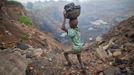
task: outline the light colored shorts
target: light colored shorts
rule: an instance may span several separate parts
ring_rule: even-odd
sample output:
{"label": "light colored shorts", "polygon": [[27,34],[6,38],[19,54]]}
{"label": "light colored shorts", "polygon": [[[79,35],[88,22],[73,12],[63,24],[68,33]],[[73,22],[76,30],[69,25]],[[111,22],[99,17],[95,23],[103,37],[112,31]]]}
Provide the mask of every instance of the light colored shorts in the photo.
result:
{"label": "light colored shorts", "polygon": [[83,45],[81,49],[75,49],[71,48],[73,49],[66,51],[64,51],[65,53],[74,54],[79,54],[88,47],[88,45],[84,45],[84,47]]}

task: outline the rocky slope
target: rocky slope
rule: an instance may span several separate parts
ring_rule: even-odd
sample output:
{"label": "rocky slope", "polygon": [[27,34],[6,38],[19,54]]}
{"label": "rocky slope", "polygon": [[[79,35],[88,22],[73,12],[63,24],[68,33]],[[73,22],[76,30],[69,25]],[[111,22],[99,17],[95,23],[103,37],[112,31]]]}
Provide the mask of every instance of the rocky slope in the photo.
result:
{"label": "rocky slope", "polygon": [[[110,75],[132,75],[134,74],[134,66],[133,62],[134,54],[134,29],[133,31],[134,25],[134,16],[133,16],[129,18],[128,19],[123,21],[116,26],[111,29],[108,33],[104,34],[102,38],[102,39],[98,42],[102,44],[99,44],[99,47],[103,47],[100,50],[102,49],[106,51],[104,52],[107,52],[107,56],[108,56],[105,62],[108,61],[109,65],[109,69],[108,67],[107,70],[103,70],[104,73],[107,73],[106,75],[109,75],[108,73],[112,73]],[[97,53],[103,56],[105,58],[104,53]],[[104,49],[104,47],[106,47],[107,45],[107,49]],[[100,55],[101,59],[102,59],[102,58]],[[111,41],[111,45],[110,43]]]}
{"label": "rocky slope", "polygon": [[1,58],[0,63],[0,67],[1,65],[0,70],[0,74],[3,75],[25,75],[25,71],[28,63],[26,59],[27,58],[25,58],[20,54],[16,53],[18,52],[13,52],[13,50],[11,49],[4,49],[6,50],[1,51],[3,50],[0,50],[0,60]]}
{"label": "rocky slope", "polygon": [[[50,58],[50,61],[53,55],[52,53],[57,53],[58,51],[62,51],[62,46],[58,42],[54,40],[52,35],[49,33],[44,33],[40,31],[36,28],[34,24],[30,27],[26,25],[19,22],[19,18],[22,16],[27,16],[26,13],[27,13],[24,8],[20,3],[16,2],[15,3],[11,1],[4,0],[0,0],[0,59],[1,57],[0,66],[0,75],[25,75],[25,71],[28,64],[28,63],[32,61],[32,58],[29,62],[26,58],[31,58],[39,57],[42,55],[43,57],[46,52],[47,57],[47,59]],[[48,54],[47,56],[47,53],[51,53],[52,54]]]}
{"label": "rocky slope", "polygon": [[[133,62],[134,58],[133,60],[134,56],[134,29],[133,31],[134,25],[134,16],[131,17],[126,20],[122,21],[119,25],[112,28],[108,33],[103,36],[106,41],[112,39],[114,39],[114,43],[112,47],[110,48],[114,50],[115,48],[115,51],[118,56],[115,57],[114,65],[119,67],[126,72],[126,75],[133,75],[134,73],[134,66]],[[120,53],[116,52],[118,51],[122,52]],[[112,53],[112,50],[111,51]]]}
{"label": "rocky slope", "polygon": [[[24,25],[24,24],[19,23],[17,19],[21,16],[26,14],[25,10],[19,3],[19,6],[10,5],[10,8],[6,1],[0,1],[0,11],[2,12],[0,16],[0,46],[0,60],[1,58],[0,65],[0,74],[3,75],[133,75],[134,73],[134,63],[133,65],[134,57],[134,38],[133,40],[134,32],[133,34],[134,30],[133,31],[134,25],[134,17],[130,17],[130,18],[122,22],[118,25],[112,28],[113,29],[106,34],[100,40],[100,41],[90,43],[88,49],[82,52],[82,62],[83,60],[85,66],[84,71],[81,69],[75,55],[70,55],[70,59],[73,65],[71,68],[69,68],[63,64],[66,62],[62,53],[62,48],[60,44],[53,39],[51,35],[48,34],[50,33],[43,33],[41,32],[37,29],[33,27],[29,27]],[[98,50],[101,51],[105,52],[105,57],[103,52],[98,53]],[[9,48],[7,49],[4,48]]]}
{"label": "rocky slope", "polygon": [[[63,54],[59,52],[52,56],[48,54],[46,56],[39,59],[33,60],[33,62],[29,65],[33,68],[29,74],[33,74],[31,73],[42,75],[46,74],[49,75],[133,75],[134,73],[134,66],[133,62],[134,54],[134,49],[133,38],[123,36],[125,32],[124,31],[124,30],[129,29],[129,33],[127,34],[131,34],[128,36],[132,36],[133,30],[130,29],[133,29],[133,25],[134,17],[130,17],[129,19],[125,20],[118,25],[114,27],[113,28],[113,29],[103,36],[99,43],[98,41],[97,41],[89,44],[89,46],[86,51],[83,51],[82,54],[82,59],[83,61],[85,66],[84,70],[81,69],[77,60],[75,56],[74,58],[75,55],[70,55],[70,59],[73,65],[70,69],[66,66],[64,66],[65,60]],[[123,35],[116,35],[116,33],[119,33]],[[126,38],[127,41],[126,41],[122,38]],[[98,53],[98,49],[99,51],[101,53]],[[120,27],[120,29],[117,28]],[[106,55],[104,53],[105,51]],[[111,43],[112,41],[112,45]],[[117,29],[119,30],[116,30]],[[104,52],[101,52],[102,51]]]}
{"label": "rocky slope", "polygon": [[58,44],[59,43],[55,41],[49,33],[45,33],[41,32],[35,27],[34,28],[34,23],[33,26],[29,27],[25,25],[20,23],[18,20],[21,16],[27,16],[26,13],[26,12],[23,6],[19,3],[15,5],[16,4],[13,4],[9,3],[11,2],[1,1],[1,18],[0,23],[1,21],[0,26],[0,43],[8,47],[15,47],[15,44],[21,40],[26,43],[34,47],[39,48],[37,47],[46,48],[46,46],[49,46],[55,48],[59,48]]}

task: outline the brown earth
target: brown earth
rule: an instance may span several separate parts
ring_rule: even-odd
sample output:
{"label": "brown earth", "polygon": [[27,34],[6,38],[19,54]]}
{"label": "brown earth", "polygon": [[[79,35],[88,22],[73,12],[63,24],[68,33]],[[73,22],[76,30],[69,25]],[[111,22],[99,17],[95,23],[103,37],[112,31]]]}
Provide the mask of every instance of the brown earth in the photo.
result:
{"label": "brown earth", "polygon": [[1,2],[2,6],[1,7],[1,15],[2,13],[1,17],[2,19],[0,21],[1,22],[0,25],[0,44],[4,45],[6,48],[10,48],[15,47],[15,44],[21,40],[26,43],[36,48],[46,48],[46,46],[49,46],[50,49],[55,48],[61,48],[60,44],[56,41],[53,38],[49,33],[44,33],[40,31],[36,28],[34,24],[33,25],[32,27],[29,27],[23,24],[19,23],[18,19],[19,19],[20,16],[26,16],[26,12],[22,5],[19,4],[19,6],[11,5],[10,5],[5,2]]}
{"label": "brown earth", "polygon": [[[87,49],[87,50],[82,52],[82,62],[83,60],[85,66],[84,73],[80,67],[76,57],[74,56],[76,55],[70,55],[70,59],[73,65],[70,69],[66,66],[64,66],[65,61],[66,62],[62,53],[62,45],[55,41],[49,33],[45,33],[41,32],[37,29],[34,27],[28,27],[24,25],[19,23],[17,20],[20,16],[25,15],[25,11],[21,5],[20,7],[16,6],[9,7],[5,4],[6,0],[5,2],[1,1],[2,6],[1,6],[0,10],[2,13],[0,21],[0,38],[1,48],[5,48],[9,48],[8,50],[4,49],[3,50],[1,49],[0,52],[0,59],[1,57],[0,65],[4,68],[0,68],[1,69],[5,71],[1,72],[0,70],[0,73],[5,73],[4,75],[19,75],[18,73],[22,73],[22,75],[25,73],[19,72],[21,70],[26,70],[27,75],[104,75],[99,73],[105,73],[105,75],[132,75],[134,74],[134,63],[133,65],[134,57],[134,37],[133,39],[134,33],[134,17],[130,17],[130,18],[122,22],[118,25],[112,28],[108,33],[104,35],[102,40],[104,45],[108,43],[111,39],[114,39],[112,46],[108,47],[107,51],[108,50],[112,52],[112,56],[109,56],[108,59],[104,60],[101,59],[96,52],[96,42],[90,43],[88,48]],[[25,50],[15,49],[16,44],[18,41],[19,43],[22,38],[24,43],[29,45],[32,47]],[[27,68],[21,65],[19,64],[23,62],[23,65],[27,65]],[[14,65],[7,64],[3,64],[3,62],[5,62],[13,64]],[[17,13],[16,13],[12,10],[17,10]],[[11,62],[9,58],[10,56],[13,61],[12,60]],[[17,14],[18,13],[20,14],[16,16],[13,16]],[[12,73],[8,74],[7,73],[11,71],[11,72]],[[14,73],[14,68],[16,72],[15,73],[15,74]],[[27,59],[25,60],[20,60],[22,59]],[[27,62],[29,63],[24,63]],[[13,66],[16,65],[18,66]],[[13,69],[10,68],[12,67]]]}

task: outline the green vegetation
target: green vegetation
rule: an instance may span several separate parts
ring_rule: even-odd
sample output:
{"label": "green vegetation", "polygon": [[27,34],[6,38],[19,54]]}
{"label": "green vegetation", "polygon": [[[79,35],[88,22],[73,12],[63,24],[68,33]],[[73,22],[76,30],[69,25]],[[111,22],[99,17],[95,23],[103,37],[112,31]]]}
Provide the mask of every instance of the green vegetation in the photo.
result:
{"label": "green vegetation", "polygon": [[19,22],[28,26],[32,26],[32,21],[26,16],[22,16],[19,18]]}
{"label": "green vegetation", "polygon": [[7,0],[7,4],[9,5],[13,5],[18,6],[22,4],[16,1],[11,0]]}
{"label": "green vegetation", "polygon": [[28,40],[28,35],[24,34],[23,33],[20,37],[21,40]]}

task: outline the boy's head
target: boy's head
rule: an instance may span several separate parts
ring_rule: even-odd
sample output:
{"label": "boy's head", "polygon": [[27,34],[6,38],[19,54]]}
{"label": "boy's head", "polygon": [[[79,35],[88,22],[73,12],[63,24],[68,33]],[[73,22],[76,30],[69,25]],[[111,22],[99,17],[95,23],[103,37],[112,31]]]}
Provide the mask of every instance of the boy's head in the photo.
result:
{"label": "boy's head", "polygon": [[76,19],[71,20],[70,18],[69,23],[70,27],[72,28],[76,28],[78,24],[78,20]]}

